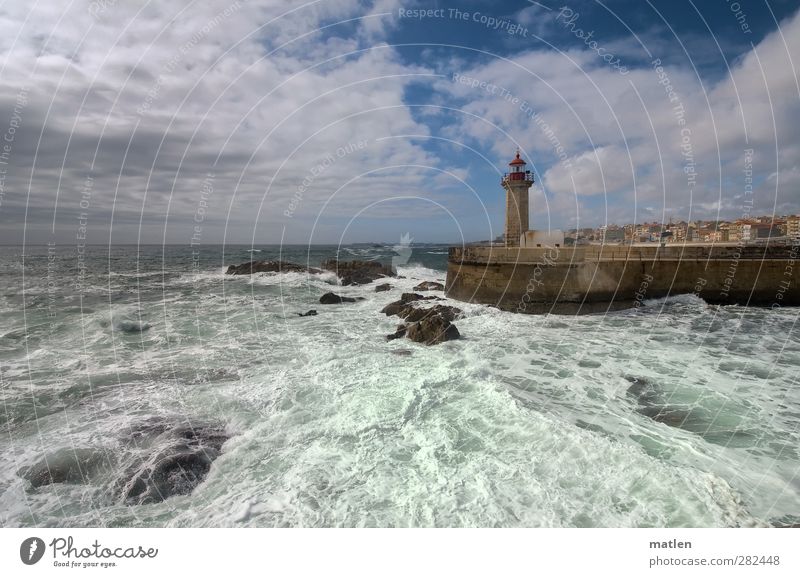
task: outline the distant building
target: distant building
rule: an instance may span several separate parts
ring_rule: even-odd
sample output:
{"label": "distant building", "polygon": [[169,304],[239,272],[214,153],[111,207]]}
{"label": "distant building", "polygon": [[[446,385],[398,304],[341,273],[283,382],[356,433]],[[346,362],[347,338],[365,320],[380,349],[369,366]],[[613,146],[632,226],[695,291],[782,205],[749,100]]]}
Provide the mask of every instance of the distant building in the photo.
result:
{"label": "distant building", "polygon": [[800,240],[800,216],[794,215],[787,218],[785,222],[785,234],[791,239],[795,241]]}
{"label": "distant building", "polygon": [[604,241],[609,243],[618,242],[622,242],[625,238],[625,234],[623,228],[615,225],[610,225],[612,226],[605,227],[604,236]]}
{"label": "distant building", "polygon": [[553,247],[558,247],[565,246],[565,234],[560,230],[543,231],[541,230],[530,230],[522,233],[520,240],[520,246],[530,248]]}
{"label": "distant building", "polygon": [[685,242],[687,237],[687,223],[682,221],[678,223],[674,223],[670,224],[669,229],[672,234],[669,241],[674,243],[681,242]]}
{"label": "distant building", "polygon": [[752,225],[751,226],[752,235],[754,232],[754,239],[763,239],[773,237],[780,237],[781,235],[779,227],[770,222],[759,222]]}

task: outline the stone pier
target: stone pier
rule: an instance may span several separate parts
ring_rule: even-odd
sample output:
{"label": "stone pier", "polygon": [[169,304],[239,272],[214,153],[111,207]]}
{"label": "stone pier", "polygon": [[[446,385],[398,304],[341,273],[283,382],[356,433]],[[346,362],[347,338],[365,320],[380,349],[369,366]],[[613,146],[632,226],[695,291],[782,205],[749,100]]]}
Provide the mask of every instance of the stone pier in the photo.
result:
{"label": "stone pier", "polygon": [[688,246],[662,246],[595,245],[576,247],[511,248],[499,246],[475,246],[451,247],[449,251],[446,290],[448,297],[463,301],[493,305],[505,310],[526,313],[587,314],[634,307],[646,300],[684,294],[695,294],[707,302],[714,304],[776,307],[800,305],[800,244],[791,246],[744,246],[728,245]]}

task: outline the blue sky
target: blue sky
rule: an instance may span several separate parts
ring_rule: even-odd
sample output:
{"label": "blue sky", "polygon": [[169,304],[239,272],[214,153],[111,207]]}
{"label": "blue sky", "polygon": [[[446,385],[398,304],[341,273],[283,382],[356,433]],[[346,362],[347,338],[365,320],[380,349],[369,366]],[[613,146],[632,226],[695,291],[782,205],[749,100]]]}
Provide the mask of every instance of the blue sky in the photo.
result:
{"label": "blue sky", "polygon": [[417,241],[456,243],[489,238],[502,232],[504,200],[499,178],[518,146],[537,177],[531,193],[533,228],[567,228],[629,222],[724,218],[800,212],[800,24],[797,1],[712,1],[437,2],[355,1],[268,2],[227,0],[160,4],[81,0],[66,7],[61,2],[19,3],[0,7],[4,83],[0,91],[0,131],[11,138],[0,182],[0,242],[77,244],[82,229],[88,242],[277,243],[396,242],[407,232]]}

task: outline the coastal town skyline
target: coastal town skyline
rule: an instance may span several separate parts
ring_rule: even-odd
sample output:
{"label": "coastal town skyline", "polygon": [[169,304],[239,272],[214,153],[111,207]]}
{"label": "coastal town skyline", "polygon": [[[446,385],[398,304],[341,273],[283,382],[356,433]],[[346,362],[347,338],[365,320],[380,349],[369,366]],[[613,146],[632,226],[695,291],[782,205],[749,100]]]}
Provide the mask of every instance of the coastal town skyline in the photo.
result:
{"label": "coastal town skyline", "polygon": [[619,225],[615,223],[598,227],[587,227],[565,231],[566,237],[575,240],[582,238],[587,240],[611,242],[681,242],[704,243],[735,242],[796,242],[800,241],[800,214],[776,216],[765,215],[729,220],[705,220],[679,221],[670,219],[667,223],[657,221]]}

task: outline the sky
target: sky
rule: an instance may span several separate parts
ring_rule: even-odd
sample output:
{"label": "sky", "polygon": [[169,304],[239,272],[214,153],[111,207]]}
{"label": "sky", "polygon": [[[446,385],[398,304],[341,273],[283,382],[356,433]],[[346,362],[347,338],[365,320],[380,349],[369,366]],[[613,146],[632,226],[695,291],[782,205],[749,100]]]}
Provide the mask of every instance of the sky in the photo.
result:
{"label": "sky", "polygon": [[546,229],[800,213],[800,4],[795,0],[586,0],[411,2],[388,0],[243,1],[46,0],[27,2],[0,3],[0,244],[219,244],[397,242],[406,234],[418,242],[456,243],[494,238],[503,231],[505,195],[499,181],[518,148],[535,176],[531,194],[531,228]]}

